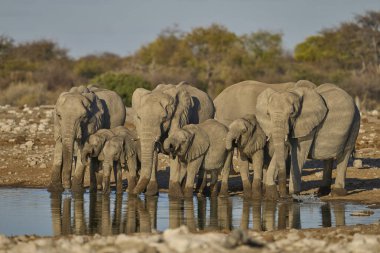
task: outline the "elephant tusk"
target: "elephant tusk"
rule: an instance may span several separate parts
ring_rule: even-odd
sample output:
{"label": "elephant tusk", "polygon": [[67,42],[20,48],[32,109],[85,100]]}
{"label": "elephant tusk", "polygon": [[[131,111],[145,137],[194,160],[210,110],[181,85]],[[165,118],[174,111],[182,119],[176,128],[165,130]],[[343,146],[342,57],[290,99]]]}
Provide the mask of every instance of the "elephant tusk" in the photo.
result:
{"label": "elephant tusk", "polygon": [[286,143],[288,140],[288,135],[285,135],[285,139],[284,139]]}
{"label": "elephant tusk", "polygon": [[269,135],[266,140],[267,142],[271,139],[271,135]]}

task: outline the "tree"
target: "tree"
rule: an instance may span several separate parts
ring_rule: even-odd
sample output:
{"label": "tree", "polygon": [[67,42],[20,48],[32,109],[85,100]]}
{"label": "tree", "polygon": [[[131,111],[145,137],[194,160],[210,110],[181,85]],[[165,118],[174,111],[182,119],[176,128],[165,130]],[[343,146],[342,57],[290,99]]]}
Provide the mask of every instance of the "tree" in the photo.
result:
{"label": "tree", "polygon": [[145,80],[141,77],[136,75],[124,73],[111,72],[107,72],[91,80],[90,83],[112,90],[116,91],[122,98],[125,105],[130,107],[131,103],[132,95],[135,89],[142,88],[151,89],[151,84]]}

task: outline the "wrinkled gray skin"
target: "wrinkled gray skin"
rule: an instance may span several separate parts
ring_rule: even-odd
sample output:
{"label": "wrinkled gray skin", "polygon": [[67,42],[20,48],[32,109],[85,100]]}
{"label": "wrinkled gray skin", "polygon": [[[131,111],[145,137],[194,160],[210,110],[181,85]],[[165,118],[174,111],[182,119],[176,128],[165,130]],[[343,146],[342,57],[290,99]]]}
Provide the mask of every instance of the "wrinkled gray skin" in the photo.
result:
{"label": "wrinkled gray skin", "polygon": [[140,166],[140,158],[141,154],[140,149],[140,144],[135,133],[124,127],[117,127],[120,129],[111,129],[116,132],[114,136],[107,140],[98,158],[102,162],[103,176],[103,194],[109,194],[110,190],[110,179],[112,168],[115,175],[117,193],[122,193],[122,169],[124,168],[128,170],[128,192],[132,194],[136,183],[137,172]]}
{"label": "wrinkled gray skin", "polygon": [[[256,105],[258,97],[265,89],[270,88],[276,91],[284,91],[296,87],[305,87],[316,88],[315,84],[307,81],[297,82],[298,83],[293,82],[274,84],[269,84],[250,80],[240,82],[232,85],[223,90],[214,100],[215,110],[215,119],[228,126],[235,120],[240,119],[250,114],[255,116],[257,112]],[[248,173],[247,165],[242,167],[240,172],[242,176]],[[242,186],[246,189],[245,192],[246,196],[249,195],[249,186],[248,183]],[[268,139],[271,136],[267,136]],[[261,154],[257,154],[258,157]]]}
{"label": "wrinkled gray skin", "polygon": [[[360,124],[360,115],[352,98],[343,90],[332,84],[323,84],[316,88],[299,87],[283,92],[277,92],[270,88],[261,93],[257,100],[257,120],[267,136],[273,137],[274,149],[274,156],[272,161],[278,169],[280,196],[287,196],[285,165],[285,140],[289,138],[291,145],[291,153],[292,165],[289,186],[290,193],[299,193],[301,189],[301,173],[306,158],[324,160],[325,164],[322,186],[319,191],[320,194],[326,194],[330,192],[333,159],[337,160],[337,176],[332,191],[332,195],[345,195],[345,176],[349,157],[353,151]],[[266,192],[268,198],[276,199],[278,195],[274,181],[274,170],[268,170],[266,181]]]}
{"label": "wrinkled gray skin", "polygon": [[276,91],[284,91],[288,89],[299,85],[308,86],[315,88],[316,87],[313,83],[307,82],[297,83],[293,82],[274,84],[269,84],[256,81],[249,80],[234,84],[230,86],[225,89],[214,99],[215,111],[215,119],[224,124],[228,126],[235,120],[243,117],[248,114],[256,115],[256,108],[257,98],[265,89],[270,88]]}
{"label": "wrinkled gray skin", "polygon": [[[241,161],[246,161],[245,166],[240,169],[240,173],[242,178],[244,192],[243,193],[246,198],[251,196],[256,199],[261,198],[262,194],[263,168],[268,167],[270,159],[274,153],[272,140],[267,141],[267,136],[258,123],[255,116],[251,114],[248,114],[241,118],[234,120],[229,126],[229,130],[226,139],[226,148],[230,150],[236,147],[239,152]],[[254,172],[254,179],[251,186],[249,175],[249,163],[252,163]]]}
{"label": "wrinkled gray skin", "polygon": [[93,134],[89,136],[83,147],[81,156],[82,160],[82,164],[87,164],[88,159],[90,158],[90,192],[95,192],[97,189],[102,190],[102,181],[103,177],[100,173],[99,169],[100,169],[98,157],[102,151],[105,144],[108,140],[112,138],[116,134],[110,129],[100,129]]}
{"label": "wrinkled gray skin", "polygon": [[[68,189],[72,188],[73,191],[83,191],[84,166],[81,157],[81,150],[88,136],[94,133],[99,129],[115,127],[124,124],[125,118],[125,107],[120,97],[114,92],[109,90],[92,87],[81,87],[74,87],[68,92],[63,92],[59,97],[56,104],[54,114],[54,128],[55,146],[53,167],[51,178],[51,182],[48,188],[49,191],[62,191],[63,188]],[[72,167],[72,161],[75,156],[77,156],[73,181],[71,181]]]}
{"label": "wrinkled gray skin", "polygon": [[[222,182],[220,196],[228,196],[228,178],[230,170],[232,158],[231,152],[226,149],[225,140],[228,132],[228,128],[214,119],[209,119],[202,123],[196,125],[192,124],[185,126],[181,129],[177,129],[176,131],[172,131],[168,138],[164,141],[164,150],[173,157],[178,157],[181,167],[186,169],[187,174],[184,192],[184,197],[193,197],[193,192],[194,180],[199,170],[210,171],[217,171],[222,169]],[[212,173],[211,188],[211,194],[215,196],[217,195],[217,173]]]}
{"label": "wrinkled gray skin", "polygon": [[[157,153],[162,151],[161,148],[163,142],[171,132],[184,126],[191,123],[195,124],[200,123],[214,116],[214,107],[211,99],[206,93],[196,88],[186,84],[181,83],[177,85],[159,85],[152,91],[140,88],[135,90],[132,99],[132,107],[136,113],[134,122],[136,127],[137,133],[141,143],[141,172],[139,180],[133,193],[139,194],[145,190],[145,195],[155,195],[158,191],[156,176],[157,164]],[[170,170],[169,195],[174,196],[182,196],[182,191],[178,182],[180,175],[177,161],[170,160]]]}

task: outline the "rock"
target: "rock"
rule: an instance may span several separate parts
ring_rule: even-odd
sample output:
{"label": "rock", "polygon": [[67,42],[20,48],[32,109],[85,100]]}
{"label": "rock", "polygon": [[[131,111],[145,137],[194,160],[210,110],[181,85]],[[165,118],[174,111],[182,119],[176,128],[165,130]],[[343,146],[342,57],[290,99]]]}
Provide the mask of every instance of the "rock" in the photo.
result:
{"label": "rock", "polygon": [[351,252],[364,253],[378,252],[380,248],[380,240],[378,236],[374,235],[363,235],[358,233],[353,236],[353,241],[347,244],[347,248],[350,249]]}
{"label": "rock", "polygon": [[378,116],[379,114],[380,113],[376,110],[372,110],[370,114],[373,116]]}
{"label": "rock", "polygon": [[48,168],[46,167],[48,166],[44,163],[40,164],[39,168],[44,169]]}
{"label": "rock", "polygon": [[33,141],[28,141],[24,144],[28,150],[31,150],[34,144]]}
{"label": "rock", "polygon": [[33,159],[30,163],[29,161],[29,165],[32,167],[36,165],[38,163],[34,160]]}
{"label": "rock", "polygon": [[355,159],[353,162],[353,167],[359,169],[363,167],[363,164],[361,159]]}
{"label": "rock", "polygon": [[361,210],[363,211],[359,211],[353,212],[349,215],[351,216],[370,216],[374,214],[374,212],[370,210]]}

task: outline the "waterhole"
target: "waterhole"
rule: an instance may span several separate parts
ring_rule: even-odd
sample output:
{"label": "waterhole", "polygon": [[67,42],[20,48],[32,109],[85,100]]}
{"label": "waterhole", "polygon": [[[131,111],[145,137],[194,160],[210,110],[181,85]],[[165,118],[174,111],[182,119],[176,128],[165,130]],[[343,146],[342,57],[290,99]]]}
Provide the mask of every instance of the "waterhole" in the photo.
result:
{"label": "waterhole", "polygon": [[[129,197],[127,193],[117,195],[112,193],[107,198],[100,193],[75,195],[70,193],[52,194],[43,189],[3,188],[0,191],[0,233],[7,235],[33,234],[43,236],[53,236],[73,234],[94,234],[109,235],[114,234],[162,231],[168,228],[174,228],[184,225],[188,226],[190,231],[228,231],[238,228],[264,231],[294,228],[298,229],[374,223],[380,221],[380,209],[370,209],[365,205],[341,202],[322,202],[317,198],[307,197],[301,198],[301,202],[286,202],[244,201],[239,195],[228,198],[215,198],[196,197],[186,200],[170,199],[167,194],[162,193],[157,197]],[[351,216],[358,212],[368,216]]]}

